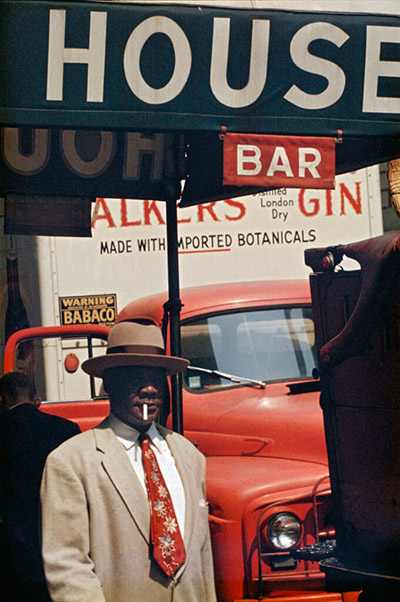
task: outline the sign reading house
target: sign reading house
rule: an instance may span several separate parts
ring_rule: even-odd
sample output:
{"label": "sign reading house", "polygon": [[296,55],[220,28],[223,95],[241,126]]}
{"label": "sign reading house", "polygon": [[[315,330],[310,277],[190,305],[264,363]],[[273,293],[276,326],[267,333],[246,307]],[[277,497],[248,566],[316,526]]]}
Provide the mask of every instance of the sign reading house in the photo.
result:
{"label": "sign reading house", "polygon": [[0,5],[0,124],[12,126],[141,130],[218,131],[224,125],[229,131],[276,134],[334,136],[339,128],[345,136],[392,136],[399,131],[400,99],[400,20],[391,16],[335,14],[215,8],[160,4],[146,4],[11,0],[3,0]]}

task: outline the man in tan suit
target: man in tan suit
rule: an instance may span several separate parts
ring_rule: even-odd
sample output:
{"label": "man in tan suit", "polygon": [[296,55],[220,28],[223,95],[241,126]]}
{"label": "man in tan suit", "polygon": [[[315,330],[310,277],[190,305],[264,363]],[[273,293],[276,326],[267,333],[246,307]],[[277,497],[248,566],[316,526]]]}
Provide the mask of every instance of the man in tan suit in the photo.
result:
{"label": "man in tan suit", "polygon": [[101,424],[63,444],[48,457],[42,483],[42,547],[46,578],[52,600],[58,602],[210,602],[216,601],[205,489],[205,458],[187,439],[157,424],[166,390],[166,375],[182,371],[188,364],[187,360],[165,355],[161,332],[157,326],[123,322],[111,328],[106,355],[88,359],[82,366],[86,373],[102,378],[110,399],[110,415]]}

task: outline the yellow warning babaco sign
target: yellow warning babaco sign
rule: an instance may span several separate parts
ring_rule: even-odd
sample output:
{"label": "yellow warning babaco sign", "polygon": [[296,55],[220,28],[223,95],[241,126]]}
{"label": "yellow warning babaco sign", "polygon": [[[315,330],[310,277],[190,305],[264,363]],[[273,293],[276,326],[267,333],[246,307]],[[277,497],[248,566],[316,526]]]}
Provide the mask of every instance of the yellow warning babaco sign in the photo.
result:
{"label": "yellow warning babaco sign", "polygon": [[107,294],[105,295],[95,295],[64,297],[60,297],[59,301],[60,315],[60,321],[61,325],[81,324],[96,324],[108,326],[114,324],[117,314],[117,307],[116,294]]}

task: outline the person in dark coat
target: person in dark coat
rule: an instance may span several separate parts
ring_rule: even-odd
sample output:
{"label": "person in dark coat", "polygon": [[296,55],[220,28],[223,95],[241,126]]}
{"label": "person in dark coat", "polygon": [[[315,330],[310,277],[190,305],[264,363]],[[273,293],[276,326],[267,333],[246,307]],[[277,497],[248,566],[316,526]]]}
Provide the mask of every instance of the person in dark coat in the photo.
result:
{"label": "person in dark coat", "polygon": [[38,410],[42,400],[37,397],[34,382],[22,371],[11,371],[0,377],[0,482],[0,519],[2,523],[2,565],[0,574],[3,590],[1,599],[10,602],[42,602],[50,600],[47,590],[44,574],[40,546],[40,488],[43,470],[47,456],[63,442],[80,432],[78,425],[61,417],[46,414]]}

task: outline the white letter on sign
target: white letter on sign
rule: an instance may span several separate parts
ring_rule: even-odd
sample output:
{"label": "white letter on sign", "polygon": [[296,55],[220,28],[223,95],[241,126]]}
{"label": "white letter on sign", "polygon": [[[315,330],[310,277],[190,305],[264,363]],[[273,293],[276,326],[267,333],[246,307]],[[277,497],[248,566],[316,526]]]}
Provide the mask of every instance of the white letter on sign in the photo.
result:
{"label": "white letter on sign", "polygon": [[270,22],[269,20],[253,20],[252,31],[249,77],[247,85],[241,89],[232,89],[227,82],[227,74],[229,47],[230,18],[214,18],[212,52],[210,72],[210,84],[212,92],[219,102],[233,108],[245,107],[255,102],[261,94],[265,85],[267,74]]}
{"label": "white letter on sign", "polygon": [[107,12],[90,12],[90,21],[89,48],[65,48],[65,32],[66,10],[50,10],[48,57],[47,83],[46,100],[63,100],[64,63],[83,63],[88,65],[87,72],[87,102],[103,102],[106,41],[106,34]]}
{"label": "white letter on sign", "polygon": [[293,177],[293,173],[290,164],[289,159],[284,148],[285,147],[276,147],[267,174],[268,177],[274,176],[276,171],[280,171],[285,173],[287,177]]}
{"label": "white letter on sign", "polygon": [[379,77],[385,77],[400,78],[400,61],[380,61],[381,47],[381,42],[393,43],[400,44],[400,29],[397,27],[389,27],[367,26],[366,52],[364,85],[363,106],[363,112],[384,113],[400,113],[400,98],[396,97],[378,97],[378,85]]}
{"label": "white letter on sign", "polygon": [[[321,178],[316,168],[320,164],[321,160],[321,154],[317,149],[313,148],[299,148],[299,166],[298,173],[299,177],[305,177],[305,171],[308,170],[314,178]],[[306,159],[307,155],[312,155],[312,161]]]}
{"label": "white letter on sign", "polygon": [[301,108],[315,110],[329,107],[339,100],[343,93],[346,82],[346,78],[342,69],[332,62],[322,58],[314,56],[308,52],[308,48],[311,42],[318,39],[323,39],[331,42],[340,47],[350,38],[345,32],[338,27],[328,23],[315,22],[304,26],[294,35],[290,45],[290,51],[293,62],[301,69],[310,73],[314,73],[320,75],[328,80],[328,85],[324,91],[318,94],[310,94],[305,92],[294,85],[289,90],[284,97],[288,101]]}
{"label": "white letter on sign", "polygon": [[[261,172],[262,165],[260,160],[261,152],[258,146],[252,145],[237,145],[237,175],[257,175]],[[245,168],[244,165],[246,163],[254,164],[254,168]],[[250,154],[244,154],[245,152]]]}
{"label": "white letter on sign", "polygon": [[[190,45],[184,32],[171,18],[155,16],[147,19],[138,25],[131,34],[126,45],[124,55],[124,70],[127,83],[134,94],[142,101],[149,104],[160,104],[168,102],[175,98],[183,89],[188,79],[191,68],[192,58]],[[140,58],[143,47],[149,38],[156,33],[162,33],[168,36],[174,48],[175,58],[174,72],[169,82],[161,88],[153,88],[146,83],[142,75],[140,67]]]}

